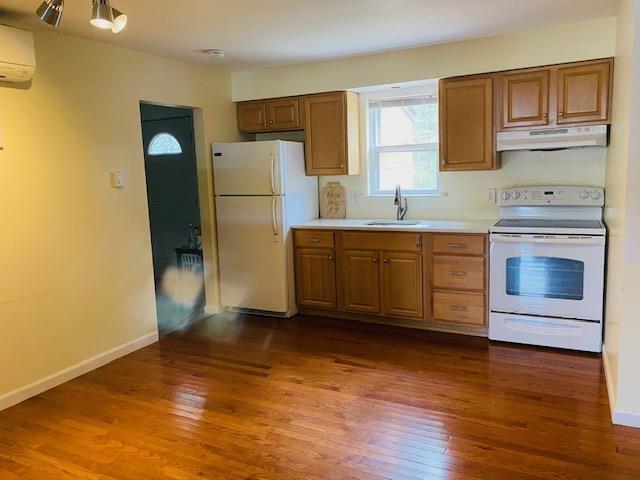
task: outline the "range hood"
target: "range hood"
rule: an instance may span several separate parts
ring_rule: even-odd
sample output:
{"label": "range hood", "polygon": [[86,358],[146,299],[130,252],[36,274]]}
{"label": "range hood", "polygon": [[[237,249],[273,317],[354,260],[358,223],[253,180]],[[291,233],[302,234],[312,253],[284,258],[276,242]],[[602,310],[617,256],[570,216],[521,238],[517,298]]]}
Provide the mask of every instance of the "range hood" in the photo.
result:
{"label": "range hood", "polygon": [[530,150],[549,150],[564,149],[576,147],[601,146],[606,146],[608,139],[608,125],[593,125],[595,126],[573,127],[561,127],[548,129],[522,130],[502,132],[497,132],[497,151]]}

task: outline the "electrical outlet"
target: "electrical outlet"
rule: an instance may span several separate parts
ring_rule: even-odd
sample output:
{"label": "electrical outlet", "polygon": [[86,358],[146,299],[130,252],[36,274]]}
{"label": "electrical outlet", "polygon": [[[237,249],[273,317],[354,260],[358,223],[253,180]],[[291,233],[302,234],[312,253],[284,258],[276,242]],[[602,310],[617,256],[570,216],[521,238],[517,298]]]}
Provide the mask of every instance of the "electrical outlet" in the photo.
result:
{"label": "electrical outlet", "polygon": [[348,203],[351,204],[356,204],[358,200],[358,195],[360,195],[356,192],[348,192]]}
{"label": "electrical outlet", "polygon": [[485,190],[485,194],[486,202],[491,204],[495,204],[497,201],[497,189],[495,188],[488,188]]}

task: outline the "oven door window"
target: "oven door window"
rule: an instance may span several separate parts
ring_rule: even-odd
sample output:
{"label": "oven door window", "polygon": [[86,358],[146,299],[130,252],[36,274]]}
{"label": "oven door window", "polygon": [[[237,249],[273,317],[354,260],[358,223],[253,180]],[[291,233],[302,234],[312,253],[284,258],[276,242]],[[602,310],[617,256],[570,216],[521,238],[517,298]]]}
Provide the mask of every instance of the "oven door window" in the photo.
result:
{"label": "oven door window", "polygon": [[507,258],[506,281],[506,291],[507,295],[526,297],[549,298],[581,301],[584,297],[584,279],[585,267],[584,262],[563,258],[539,256],[523,256]]}

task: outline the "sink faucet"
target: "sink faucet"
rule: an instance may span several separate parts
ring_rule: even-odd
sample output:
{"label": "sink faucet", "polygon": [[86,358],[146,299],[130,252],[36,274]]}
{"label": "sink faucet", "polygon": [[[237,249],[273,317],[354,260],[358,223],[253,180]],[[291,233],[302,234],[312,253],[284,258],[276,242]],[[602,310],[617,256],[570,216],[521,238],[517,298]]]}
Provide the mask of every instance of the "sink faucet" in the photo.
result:
{"label": "sink faucet", "polygon": [[397,220],[403,220],[407,212],[408,208],[407,203],[407,199],[402,197],[401,186],[396,184],[395,194],[394,205],[397,206]]}

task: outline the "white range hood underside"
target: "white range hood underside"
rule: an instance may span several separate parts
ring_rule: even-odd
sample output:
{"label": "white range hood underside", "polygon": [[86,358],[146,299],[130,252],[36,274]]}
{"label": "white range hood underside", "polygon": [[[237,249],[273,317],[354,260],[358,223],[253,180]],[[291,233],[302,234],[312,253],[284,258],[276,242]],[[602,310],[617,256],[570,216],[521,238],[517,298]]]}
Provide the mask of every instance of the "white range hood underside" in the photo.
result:
{"label": "white range hood underside", "polygon": [[594,125],[596,126],[573,127],[531,130],[523,130],[503,132],[497,132],[497,151],[534,150],[545,150],[595,146],[607,146],[607,139],[608,125]]}

